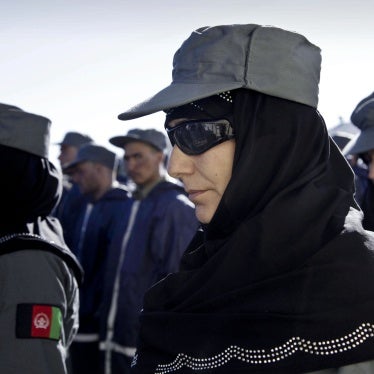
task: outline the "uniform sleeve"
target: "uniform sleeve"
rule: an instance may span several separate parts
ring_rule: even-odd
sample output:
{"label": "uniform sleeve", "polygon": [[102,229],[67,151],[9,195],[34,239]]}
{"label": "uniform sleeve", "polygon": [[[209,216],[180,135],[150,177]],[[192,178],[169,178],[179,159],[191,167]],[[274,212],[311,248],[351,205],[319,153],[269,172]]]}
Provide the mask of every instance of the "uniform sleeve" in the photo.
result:
{"label": "uniform sleeve", "polygon": [[23,250],[0,256],[0,373],[25,374],[55,374],[66,373],[65,361],[67,349],[73,338],[78,327],[78,291],[76,281],[72,273],[61,258],[51,253],[40,250]]}
{"label": "uniform sleeve", "polygon": [[179,195],[176,199],[172,200],[167,206],[153,228],[152,247],[153,255],[157,257],[158,261],[161,265],[162,273],[160,277],[166,276],[169,273],[178,271],[181,257],[191,240],[195,234],[198,227],[198,222],[195,215],[195,210],[193,204],[183,195]]}
{"label": "uniform sleeve", "polygon": [[374,361],[365,361],[367,362],[362,362],[354,364],[341,367],[340,368],[328,369],[316,371],[305,373],[308,374],[370,374],[374,373]]}
{"label": "uniform sleeve", "polygon": [[366,362],[362,362],[342,367],[338,369],[337,374],[370,374],[374,373],[374,361],[364,361]]}

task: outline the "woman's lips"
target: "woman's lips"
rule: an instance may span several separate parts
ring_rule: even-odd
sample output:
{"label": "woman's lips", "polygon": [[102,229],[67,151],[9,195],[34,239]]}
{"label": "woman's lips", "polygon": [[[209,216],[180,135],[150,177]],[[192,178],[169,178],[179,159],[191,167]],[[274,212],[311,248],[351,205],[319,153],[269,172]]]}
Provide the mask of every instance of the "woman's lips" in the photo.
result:
{"label": "woman's lips", "polygon": [[196,201],[199,197],[200,196],[207,191],[203,190],[189,190],[188,193],[188,197],[192,202]]}

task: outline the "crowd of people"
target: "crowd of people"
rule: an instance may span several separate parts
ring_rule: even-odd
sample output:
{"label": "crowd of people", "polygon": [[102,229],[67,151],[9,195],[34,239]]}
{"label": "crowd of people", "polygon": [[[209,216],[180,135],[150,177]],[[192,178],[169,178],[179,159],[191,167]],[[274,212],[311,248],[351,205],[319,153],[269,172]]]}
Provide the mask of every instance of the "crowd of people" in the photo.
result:
{"label": "crowd of people", "polygon": [[69,131],[58,144],[61,173],[48,159],[50,120],[12,105],[0,104],[0,159],[3,178],[0,249],[0,368],[2,373],[73,374],[259,373],[368,374],[374,372],[374,158],[374,93],[360,101],[353,110],[351,121],[360,131],[356,137],[330,136],[317,106],[321,50],[301,35],[275,27],[252,25],[225,25],[196,29],[174,54],[172,83],[149,99],[120,114],[117,118],[126,121],[160,111],[165,111],[165,131],[133,128],[106,141],[122,150],[122,159],[107,147],[95,143],[90,135]]}
{"label": "crowd of people", "polygon": [[[193,236],[198,226],[193,204],[188,200],[182,184],[168,177],[165,168],[167,144],[165,134],[154,129],[132,129],[127,134],[107,139],[114,145],[123,150],[127,176],[137,188],[133,189],[118,180],[118,156],[106,147],[94,143],[89,136],[77,133],[67,133],[60,145],[61,153],[59,157],[66,181],[65,197],[56,208],[56,217],[67,224],[63,226],[72,251],[84,269],[84,281],[80,289],[79,330],[69,349],[71,373],[128,373],[135,353],[138,327],[138,317],[145,291],[168,274],[178,270],[178,263],[185,248]],[[65,154],[74,147],[71,158]]]}

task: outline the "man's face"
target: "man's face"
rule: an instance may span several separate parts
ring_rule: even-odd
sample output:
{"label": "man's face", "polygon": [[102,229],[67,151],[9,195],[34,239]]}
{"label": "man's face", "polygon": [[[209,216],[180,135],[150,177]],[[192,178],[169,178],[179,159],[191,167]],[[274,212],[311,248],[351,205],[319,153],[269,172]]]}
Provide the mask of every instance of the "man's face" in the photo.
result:
{"label": "man's face", "polygon": [[75,159],[77,155],[78,149],[77,147],[64,144],[62,144],[60,148],[60,154],[58,157],[61,167],[63,167],[70,163]]}
{"label": "man's face", "polygon": [[72,172],[72,177],[75,183],[77,183],[82,194],[94,197],[100,190],[100,175],[98,172],[97,164],[90,162],[82,162],[77,165],[74,169],[73,174]]}
{"label": "man's face", "polygon": [[136,185],[143,187],[150,185],[158,180],[160,176],[160,166],[163,160],[163,155],[161,151],[158,151],[152,147],[142,142],[131,142],[124,146],[125,153],[124,160],[128,176],[131,178]]}

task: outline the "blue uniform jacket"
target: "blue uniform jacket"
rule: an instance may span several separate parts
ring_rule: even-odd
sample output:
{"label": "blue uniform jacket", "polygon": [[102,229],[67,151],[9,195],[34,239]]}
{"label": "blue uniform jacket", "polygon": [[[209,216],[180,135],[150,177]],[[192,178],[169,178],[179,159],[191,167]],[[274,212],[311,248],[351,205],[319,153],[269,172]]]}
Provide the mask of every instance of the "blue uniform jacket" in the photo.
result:
{"label": "blue uniform jacket", "polygon": [[83,212],[86,206],[88,201],[86,197],[80,193],[78,185],[74,183],[72,183],[62,189],[63,191],[61,199],[57,207],[52,213],[52,215],[59,219],[60,222],[63,229],[63,233],[66,244],[70,248],[73,246],[74,234],[79,217]]}
{"label": "blue uniform jacket", "polygon": [[[88,205],[88,210],[82,213],[79,219],[73,240],[73,249],[83,268],[85,276],[80,292],[80,323],[79,334],[98,334],[101,315],[101,309],[103,297],[103,286],[105,270],[106,265],[110,248],[120,247],[120,243],[113,242],[118,236],[115,231],[120,230],[122,232],[127,220],[126,216],[130,210],[131,202],[127,190],[121,187],[117,187],[110,190],[96,202]],[[87,220],[86,224],[83,222]]]}
{"label": "blue uniform jacket", "polygon": [[111,351],[129,356],[134,355],[139,324],[138,319],[139,313],[142,307],[143,296],[148,288],[171,272],[178,271],[181,256],[198,228],[198,222],[195,216],[194,206],[188,199],[183,188],[179,185],[167,181],[163,181],[156,185],[151,191],[146,198],[140,201],[134,201],[127,226],[127,230],[122,237],[122,247],[111,251],[112,260],[107,268],[106,285],[104,293],[107,321],[101,328],[100,337],[101,341],[100,348],[106,351],[106,357],[110,356]]}

